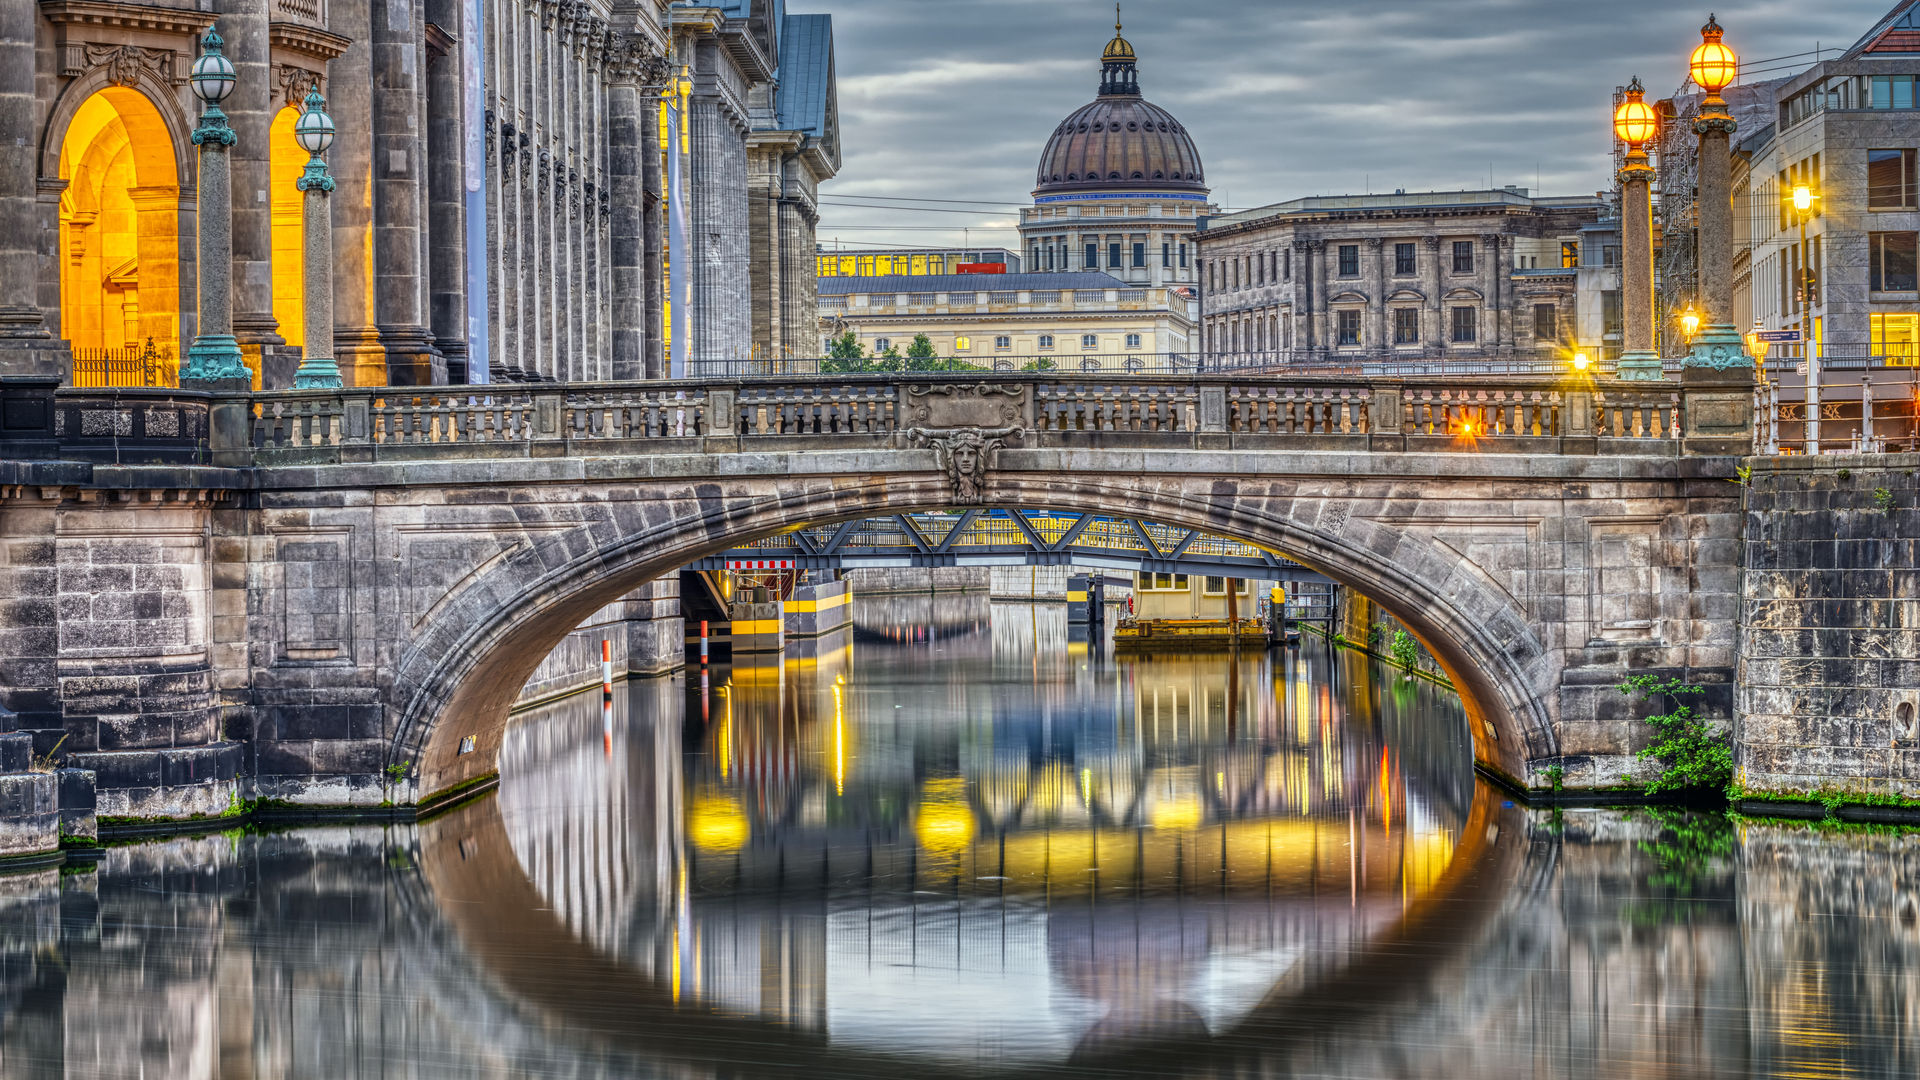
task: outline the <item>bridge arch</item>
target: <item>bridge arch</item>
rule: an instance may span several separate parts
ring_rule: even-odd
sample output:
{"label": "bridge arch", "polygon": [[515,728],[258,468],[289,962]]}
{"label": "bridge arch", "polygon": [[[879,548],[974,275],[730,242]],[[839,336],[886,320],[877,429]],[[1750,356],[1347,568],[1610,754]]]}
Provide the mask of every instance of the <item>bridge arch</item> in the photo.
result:
{"label": "bridge arch", "polygon": [[[643,498],[632,484],[574,493],[579,502],[569,526],[529,532],[522,546],[472,576],[436,606],[395,650],[390,680],[383,689],[393,723],[390,762],[414,762],[419,793],[425,798],[493,771],[509,709],[528,676],[556,643],[607,600],[708,554],[804,525],[949,508],[954,504],[946,475],[929,470],[850,479],[791,478],[686,484]],[[1145,478],[1123,472],[998,472],[986,491],[985,505],[1133,516],[1231,537],[1280,552],[1376,600],[1403,620],[1461,688],[1479,765],[1519,782],[1529,761],[1558,753],[1553,726],[1560,659],[1535,632],[1519,602],[1484,570],[1450,547],[1402,527],[1354,516],[1336,484],[1304,492],[1298,482],[1199,475]]]}

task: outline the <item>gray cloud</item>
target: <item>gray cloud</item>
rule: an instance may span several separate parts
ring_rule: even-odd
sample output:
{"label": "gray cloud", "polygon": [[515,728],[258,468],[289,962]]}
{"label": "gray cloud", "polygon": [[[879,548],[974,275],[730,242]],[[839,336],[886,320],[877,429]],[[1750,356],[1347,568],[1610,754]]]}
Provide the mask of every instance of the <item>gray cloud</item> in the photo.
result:
{"label": "gray cloud", "polygon": [[[1216,202],[1242,208],[1310,194],[1481,187],[1491,179],[1557,194],[1591,192],[1607,186],[1611,90],[1638,73],[1656,99],[1677,89],[1707,10],[1656,0],[1133,0],[1125,6],[1126,37],[1137,47],[1143,94],[1181,118],[1196,138]],[[1039,151],[1058,120],[1096,94],[1099,51],[1111,34],[1112,4],[1087,0],[813,0],[834,16],[844,163],[839,177],[824,188],[820,238],[849,243],[958,244],[966,226],[974,243],[1014,244],[1015,208],[1028,201]],[[1892,0],[1758,0],[1717,9],[1731,44],[1747,63],[1823,48],[1830,57],[1849,45],[1886,12]],[[1001,205],[944,204],[965,213],[890,211],[834,203],[849,195],[980,201]],[[1781,75],[1813,60],[1782,60]]]}

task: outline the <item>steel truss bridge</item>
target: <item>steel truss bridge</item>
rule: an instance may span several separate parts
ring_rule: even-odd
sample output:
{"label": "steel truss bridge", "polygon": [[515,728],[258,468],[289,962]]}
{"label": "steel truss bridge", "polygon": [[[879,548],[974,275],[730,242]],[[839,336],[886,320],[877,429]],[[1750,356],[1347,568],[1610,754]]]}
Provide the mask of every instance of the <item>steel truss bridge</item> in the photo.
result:
{"label": "steel truss bridge", "polygon": [[1011,566],[1068,566],[1136,572],[1170,573],[1331,585],[1331,579],[1283,556],[1237,540],[1126,516],[1102,516],[1015,509],[971,509],[959,512],[921,512],[853,520],[834,525],[805,527],[715,554],[690,565],[693,570],[764,569],[821,570],[888,567]]}

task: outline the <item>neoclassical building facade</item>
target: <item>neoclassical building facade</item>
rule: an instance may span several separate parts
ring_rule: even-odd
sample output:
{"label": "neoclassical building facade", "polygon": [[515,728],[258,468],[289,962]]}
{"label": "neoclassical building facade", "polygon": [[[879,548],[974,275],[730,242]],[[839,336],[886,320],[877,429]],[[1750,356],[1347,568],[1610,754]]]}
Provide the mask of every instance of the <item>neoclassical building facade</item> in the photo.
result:
{"label": "neoclassical building facade", "polygon": [[[336,186],[330,204],[334,352],[348,385],[657,377],[693,362],[814,349],[812,270],[817,186],[840,165],[830,19],[785,13],[783,0],[724,0],[705,6],[638,0],[11,0],[0,6],[0,375],[48,375],[91,385],[169,385],[198,326],[196,230],[220,216],[230,225],[232,330],[258,386],[287,387],[304,348],[302,206],[295,182],[308,158],[292,137],[306,95],[317,86],[339,131],[325,158]],[[235,88],[221,106],[232,129],[230,203],[224,215],[203,215],[194,132],[202,109],[187,78],[209,28],[234,66]]]}
{"label": "neoclassical building facade", "polygon": [[1596,362],[1618,351],[1618,223],[1599,196],[1537,197],[1515,187],[1494,190],[1303,198],[1203,220],[1194,236],[1199,257],[1200,322],[1205,352],[1268,355],[1284,361],[1308,358],[1530,360],[1585,350]]}

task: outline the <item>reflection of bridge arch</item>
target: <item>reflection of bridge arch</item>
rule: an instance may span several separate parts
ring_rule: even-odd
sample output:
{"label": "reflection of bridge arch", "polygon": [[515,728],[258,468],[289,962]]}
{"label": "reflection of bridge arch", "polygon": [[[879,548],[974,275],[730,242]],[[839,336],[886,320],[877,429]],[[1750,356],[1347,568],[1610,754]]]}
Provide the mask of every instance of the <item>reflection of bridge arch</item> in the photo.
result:
{"label": "reflection of bridge arch", "polygon": [[[676,491],[672,499],[625,511],[603,511],[576,526],[528,533],[523,551],[483,567],[429,613],[405,643],[395,645],[396,666],[385,693],[399,717],[392,753],[396,760],[419,762],[422,789],[430,792],[492,771],[509,705],[541,657],[606,599],[713,552],[801,526],[939,508],[951,502],[946,476],[929,473],[895,473],[858,482],[791,479],[772,487],[710,485]],[[1430,536],[1373,521],[1349,520],[1345,501],[1301,494],[1295,483],[1260,484],[1195,474],[1143,481],[1108,462],[1074,467],[1063,472],[994,474],[988,495],[996,506],[1046,506],[1084,514],[1120,514],[1231,537],[1285,554],[1384,603],[1414,630],[1462,689],[1479,762],[1512,777],[1524,776],[1526,760],[1555,753],[1551,702],[1558,690],[1558,654],[1550,653],[1513,596],[1472,561]],[[579,491],[572,498],[618,499],[621,493]],[[480,752],[461,756],[457,746],[469,735]]]}
{"label": "reflection of bridge arch", "polygon": [[[484,974],[534,1023],[583,1035],[613,1050],[708,1062],[750,1073],[754,1061],[776,1060],[792,1076],[815,1071],[854,1076],[978,1076],[978,1066],[928,1058],[903,1042],[828,1040],[809,1012],[821,1003],[785,998],[786,1018],[772,1023],[757,1016],[771,989],[787,995],[794,984],[768,983],[762,963],[795,945],[739,921],[754,918],[751,897],[724,903],[703,923],[686,914],[657,923],[657,933],[629,933],[623,951],[613,952],[572,928],[519,862],[498,800],[489,799],[423,826],[421,868],[439,912]],[[1403,905],[1392,896],[1347,921],[1348,930],[1311,940],[1312,949],[1287,948],[1285,931],[1264,950],[1256,940],[1248,954],[1280,974],[1265,986],[1243,971],[1198,968],[1173,945],[1139,957],[1121,998],[1101,986],[1101,974],[1082,959],[1097,950],[1101,924],[1093,913],[1058,910],[1049,940],[1024,939],[1016,926],[1012,944],[1044,949],[1046,963],[1105,1010],[1108,1023],[1091,1023],[1071,1047],[1070,1064],[1096,1066],[1122,1059],[1148,1072],[1214,1075],[1227,1066],[1287,1058],[1291,1040],[1273,1036],[1274,1027],[1297,1028],[1303,1044],[1333,1025],[1368,1022],[1389,1004],[1393,986],[1418,984],[1426,967],[1445,963],[1499,913],[1534,852],[1520,816],[1483,785],[1459,831],[1454,855],[1427,893]],[[1208,882],[1183,902],[1172,896],[1143,913],[1168,936],[1257,932],[1220,909],[1218,883]],[[701,934],[701,950],[728,950],[754,967],[731,986],[695,988],[691,943],[682,948],[675,935]],[[951,945],[964,924],[1006,915],[989,898],[973,905],[934,901],[915,926]],[[1195,975],[1212,979],[1218,992],[1197,1011],[1155,988],[1190,985]],[[1323,916],[1307,905],[1270,927]],[[799,971],[799,983],[828,973]],[[1050,906],[1066,910],[1071,900],[1055,897]],[[751,1060],[727,1047],[753,1047]],[[903,899],[900,918],[915,917]],[[726,939],[729,927],[746,937]]]}

